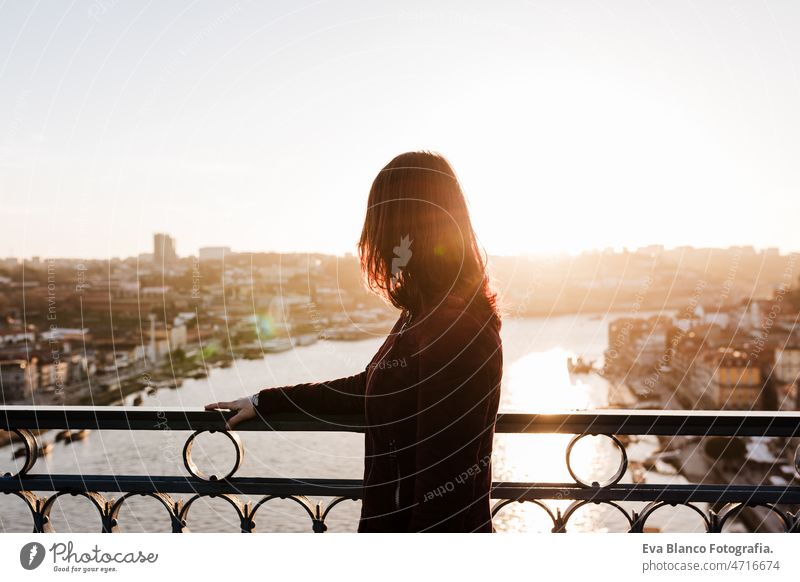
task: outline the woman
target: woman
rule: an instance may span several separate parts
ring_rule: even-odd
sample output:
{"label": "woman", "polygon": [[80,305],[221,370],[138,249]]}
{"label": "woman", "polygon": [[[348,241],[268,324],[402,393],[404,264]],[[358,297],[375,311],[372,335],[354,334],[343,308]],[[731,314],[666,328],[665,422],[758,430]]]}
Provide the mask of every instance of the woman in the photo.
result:
{"label": "woman", "polygon": [[365,462],[360,532],[418,531],[490,532],[491,455],[495,419],[499,403],[502,363],[499,316],[464,197],[453,169],[444,157],[430,152],[407,152],[396,157],[379,172],[371,187],[366,217],[358,246],[361,268],[369,287],[403,312],[384,343],[362,373],[331,381],[265,389],[249,398],[206,405],[207,410],[223,408],[238,411],[228,422],[229,427],[254,416],[282,412],[301,412],[309,414],[363,414],[365,418]]}

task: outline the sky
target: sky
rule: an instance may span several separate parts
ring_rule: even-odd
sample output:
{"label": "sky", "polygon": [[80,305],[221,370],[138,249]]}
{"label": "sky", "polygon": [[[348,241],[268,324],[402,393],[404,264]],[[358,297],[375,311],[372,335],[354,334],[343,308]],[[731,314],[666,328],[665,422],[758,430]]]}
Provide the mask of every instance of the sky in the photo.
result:
{"label": "sky", "polygon": [[481,243],[490,254],[574,252],[595,248],[664,245],[779,247],[784,252],[800,250],[796,226],[800,204],[800,2],[666,1],[402,2],[135,2],[122,0],[52,1],[0,3],[0,256],[106,258],[152,251],[152,233],[163,230],[176,237],[178,255],[195,254],[198,247],[222,245],[241,251],[352,253],[361,230],[369,187],[380,168],[401,151],[428,149],[447,155],[461,180]]}

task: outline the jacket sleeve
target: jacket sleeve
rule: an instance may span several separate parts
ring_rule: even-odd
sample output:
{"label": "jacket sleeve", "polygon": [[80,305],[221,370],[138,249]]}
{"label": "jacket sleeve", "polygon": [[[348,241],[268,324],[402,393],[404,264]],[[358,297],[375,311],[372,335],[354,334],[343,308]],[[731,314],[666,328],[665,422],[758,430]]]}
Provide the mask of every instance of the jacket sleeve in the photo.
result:
{"label": "jacket sleeve", "polygon": [[[304,383],[296,385],[264,389],[252,396],[257,398],[255,408],[258,415],[262,416],[272,413],[301,412],[312,414],[363,414],[365,407],[366,381],[371,362],[358,374],[324,382]],[[398,330],[402,320],[401,316],[394,325],[390,334]]]}
{"label": "jacket sleeve", "polygon": [[323,382],[305,383],[297,385],[263,389],[257,394],[256,412],[260,417],[272,413],[300,412],[314,414],[360,414],[364,412],[364,401],[366,385],[366,370],[351,376]]}
{"label": "jacket sleeve", "polygon": [[417,393],[414,496],[409,530],[413,532],[428,531],[462,531],[472,503],[488,501],[474,499],[475,481],[482,472],[491,471],[490,458],[481,458],[481,442],[493,434],[497,404],[497,369],[500,346],[491,321],[481,322],[457,310],[448,317],[438,317],[420,334],[419,373],[420,382]]}

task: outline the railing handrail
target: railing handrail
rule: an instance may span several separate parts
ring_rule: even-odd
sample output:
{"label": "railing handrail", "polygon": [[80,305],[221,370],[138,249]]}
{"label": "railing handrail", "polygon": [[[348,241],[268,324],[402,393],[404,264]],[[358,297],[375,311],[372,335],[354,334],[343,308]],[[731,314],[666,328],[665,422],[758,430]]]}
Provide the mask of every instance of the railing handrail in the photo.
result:
{"label": "railing handrail", "polygon": [[[541,433],[625,435],[763,436],[800,437],[800,412],[796,411],[640,410],[634,409],[582,410],[573,410],[542,413],[517,413],[507,412],[498,414],[495,429],[497,433]],[[67,406],[0,405],[0,429],[67,429],[142,430],[224,430],[224,421],[235,413],[228,411],[206,411],[198,407]],[[316,415],[299,413],[269,415],[239,423],[234,431],[301,431],[324,432],[364,432],[364,417],[357,415]]]}

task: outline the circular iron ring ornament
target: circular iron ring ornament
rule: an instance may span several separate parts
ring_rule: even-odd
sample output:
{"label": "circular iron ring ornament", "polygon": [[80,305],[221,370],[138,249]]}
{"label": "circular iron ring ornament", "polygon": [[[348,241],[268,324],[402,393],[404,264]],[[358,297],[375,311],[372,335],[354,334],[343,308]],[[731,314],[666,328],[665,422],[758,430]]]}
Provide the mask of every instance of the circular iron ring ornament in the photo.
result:
{"label": "circular iron ring ornament", "polygon": [[211,494],[196,494],[181,506],[178,515],[178,521],[182,526],[184,531],[189,531],[188,520],[189,511],[194,503],[200,499],[212,499],[221,498],[231,505],[234,509],[240,522],[240,528],[243,533],[253,531],[255,526],[252,516],[254,512],[250,511],[249,504],[241,501],[237,495],[228,493],[218,494],[213,493]]}
{"label": "circular iron ring ornament", "polygon": [[[312,521],[312,531],[316,533],[324,533],[327,529],[324,520],[327,515],[322,513],[322,507],[321,503],[314,503],[304,495],[267,495],[258,502],[251,510],[250,515],[252,531],[255,532],[255,515],[261,506],[270,501],[277,499],[288,499],[300,505],[306,512]],[[350,498],[345,497],[338,499],[345,500]],[[332,506],[339,502],[335,501]]]}
{"label": "circular iron ring ornament", "polygon": [[41,512],[43,520],[43,533],[57,533],[52,524],[52,520],[50,514],[53,507],[58,499],[63,496],[82,497],[89,500],[98,512],[101,522],[101,533],[110,533],[107,520],[108,514],[109,502],[101,493],[94,491],[81,491],[65,490],[57,492],[45,500],[41,507]]}
{"label": "circular iron ring ornament", "polygon": [[572,437],[566,450],[566,464],[570,475],[578,485],[588,488],[602,488],[611,486],[617,484],[622,479],[626,472],[628,467],[628,460],[626,450],[624,444],[614,435],[601,435],[609,438],[615,443],[621,454],[620,464],[617,471],[610,479],[603,483],[595,481],[591,483],[586,482],[576,475],[571,466],[570,460],[572,449],[579,440],[587,436],[598,436],[598,433],[583,433]]}
{"label": "circular iron ring ornament", "polygon": [[754,503],[730,502],[720,510],[717,525],[719,533],[723,533],[724,526],[732,517],[738,517],[740,513],[749,507],[764,507],[780,519],[786,533],[792,532],[794,528],[794,515],[779,508],[773,503]]}
{"label": "circular iron ring ornament", "polygon": [[[194,432],[187,440],[183,449],[183,458],[185,467],[192,476],[202,480],[212,482],[230,479],[239,469],[243,461],[244,453],[244,447],[237,432],[221,431],[214,429],[202,429]],[[215,475],[206,475],[194,462],[191,455],[194,439],[203,432],[208,432],[212,434],[216,432],[220,432],[228,437],[234,446],[236,456],[233,468],[223,477],[219,478]]]}
{"label": "circular iron ring ornament", "polygon": [[658,510],[664,507],[673,507],[680,506],[689,508],[699,515],[703,521],[706,533],[711,533],[713,530],[712,521],[707,513],[699,508],[692,502],[669,502],[661,500],[659,501],[651,501],[639,512],[636,520],[633,526],[635,532],[642,533],[644,529],[647,520]]}
{"label": "circular iron ring ornament", "polygon": [[39,497],[32,491],[23,490],[21,491],[11,491],[6,493],[20,498],[30,511],[33,522],[33,533],[43,533],[46,521],[41,511],[41,507],[44,502],[44,500]]}
{"label": "circular iron ring ornament", "polygon": [[119,512],[124,503],[130,498],[139,496],[144,497],[148,497],[157,500],[167,510],[170,520],[171,529],[173,533],[183,533],[186,529],[186,525],[185,521],[181,521],[180,514],[183,505],[181,501],[176,502],[170,494],[161,492],[128,492],[117,500],[110,500],[110,507],[108,514],[112,533],[119,533]]}
{"label": "circular iron ring ornament", "polygon": [[325,508],[320,519],[323,523],[326,520],[331,510],[341,503],[348,501],[357,501],[357,499],[353,497],[340,496],[333,499]]}
{"label": "circular iron ring ornament", "polygon": [[617,510],[628,522],[628,528],[631,529],[634,523],[632,515],[616,501],[612,500],[598,500],[587,499],[583,500],[574,500],[565,510],[560,520],[560,529],[554,529],[552,533],[566,533],[566,527],[570,518],[581,508],[590,504],[607,506]]}
{"label": "circular iron ring ornament", "polygon": [[38,443],[34,434],[29,429],[9,429],[9,431],[17,435],[22,440],[25,450],[25,461],[23,465],[17,473],[6,472],[3,476],[5,478],[13,478],[25,476],[35,464],[38,458]]}
{"label": "circular iron ring ornament", "polygon": [[554,515],[550,507],[541,500],[535,499],[526,500],[524,499],[500,499],[492,506],[490,515],[493,520],[501,510],[510,505],[515,503],[519,504],[530,503],[535,505],[544,510],[547,515],[551,520],[552,526],[551,531],[555,531],[558,527],[558,523],[561,518],[559,510],[558,515]]}

